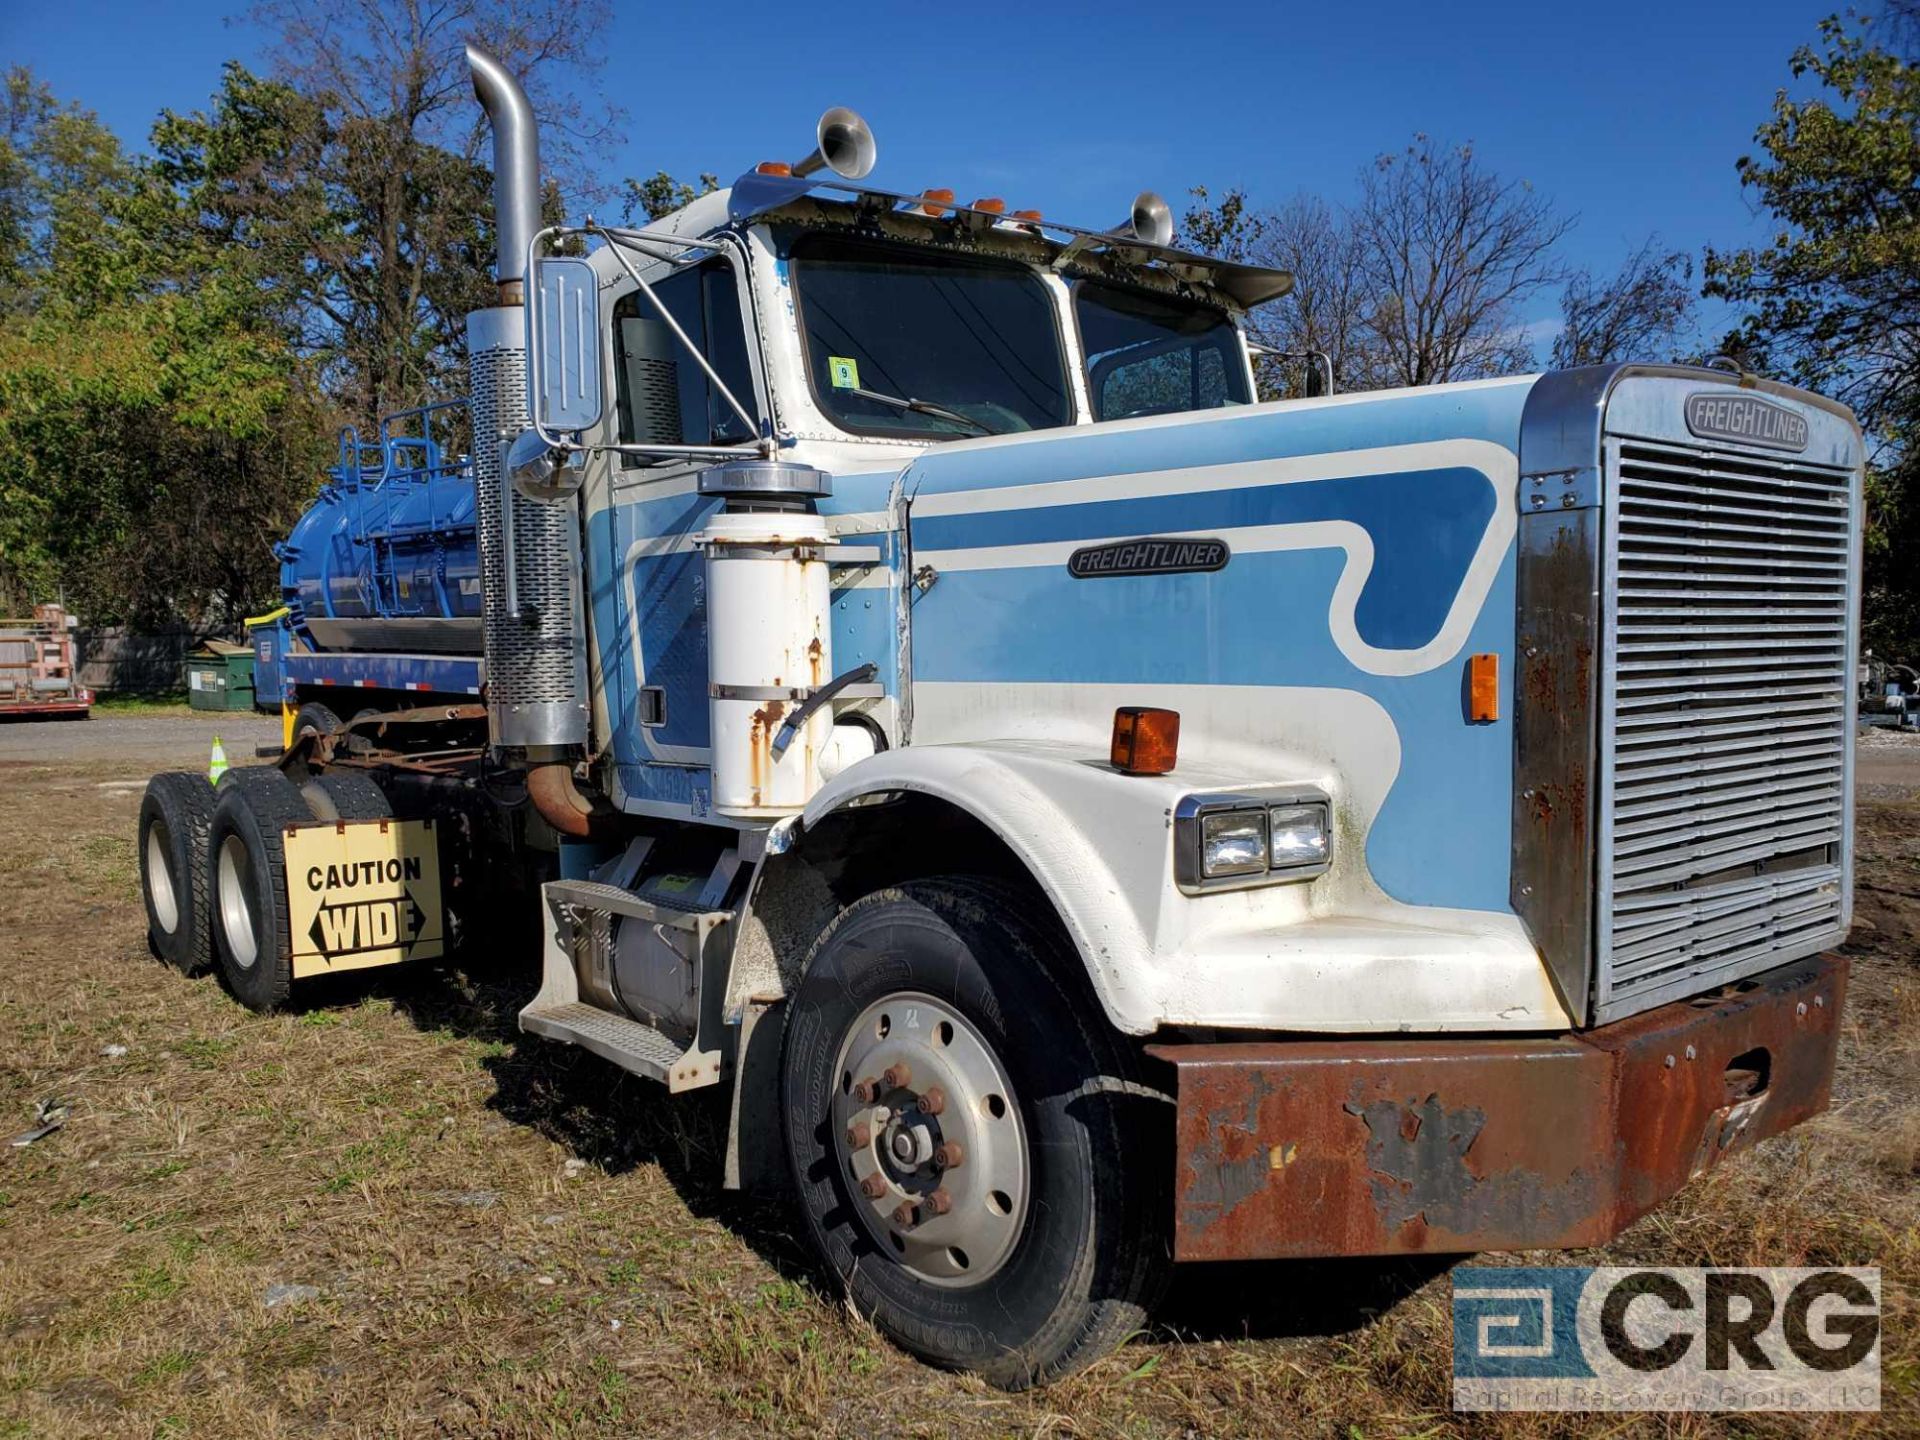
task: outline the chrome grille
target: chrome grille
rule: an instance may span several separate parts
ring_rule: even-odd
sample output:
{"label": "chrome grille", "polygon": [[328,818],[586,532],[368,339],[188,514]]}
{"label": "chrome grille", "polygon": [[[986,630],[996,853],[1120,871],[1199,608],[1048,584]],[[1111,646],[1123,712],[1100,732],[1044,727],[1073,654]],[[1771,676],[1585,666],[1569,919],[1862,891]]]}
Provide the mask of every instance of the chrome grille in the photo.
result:
{"label": "chrome grille", "polygon": [[1845,909],[1850,703],[1850,580],[1854,542],[1851,473],[1782,457],[1617,438],[1608,442],[1607,570],[1612,608],[1602,668],[1597,1018],[1603,1021],[1740,978],[1835,942]]}

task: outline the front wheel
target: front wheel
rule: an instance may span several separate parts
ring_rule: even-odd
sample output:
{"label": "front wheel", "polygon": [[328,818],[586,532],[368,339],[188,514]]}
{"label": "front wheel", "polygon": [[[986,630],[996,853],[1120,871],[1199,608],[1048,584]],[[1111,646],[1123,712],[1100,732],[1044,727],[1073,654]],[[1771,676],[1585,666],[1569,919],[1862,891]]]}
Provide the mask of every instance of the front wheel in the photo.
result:
{"label": "front wheel", "polygon": [[787,1145],[812,1239],[857,1306],[896,1342],[933,1363],[976,1371],[1009,1390],[1054,1379],[1093,1361],[1140,1325],[1166,1274],[1165,1136],[1171,1131],[1171,1107],[1137,1081],[1131,1053],[1089,1000],[1057,979],[1078,962],[1052,928],[1028,919],[1038,900],[1009,886],[969,878],[916,882],[870,896],[845,910],[820,938],[789,1005],[782,1077],[782,1113]]}

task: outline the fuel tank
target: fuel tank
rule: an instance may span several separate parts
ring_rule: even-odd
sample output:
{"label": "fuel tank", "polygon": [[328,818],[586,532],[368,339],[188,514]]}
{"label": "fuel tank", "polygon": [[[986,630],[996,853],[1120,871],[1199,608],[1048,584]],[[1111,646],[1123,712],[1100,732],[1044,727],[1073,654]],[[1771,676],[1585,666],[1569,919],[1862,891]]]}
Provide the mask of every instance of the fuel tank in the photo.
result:
{"label": "fuel tank", "polygon": [[[282,595],[295,630],[316,650],[478,654],[482,649],[482,603],[473,477],[467,457],[450,455],[433,431],[448,424],[441,412],[464,401],[386,417],[378,442],[363,442],[352,428],[342,432],[339,457],[320,493],[274,552],[281,563]],[[398,433],[415,427],[421,434]]]}

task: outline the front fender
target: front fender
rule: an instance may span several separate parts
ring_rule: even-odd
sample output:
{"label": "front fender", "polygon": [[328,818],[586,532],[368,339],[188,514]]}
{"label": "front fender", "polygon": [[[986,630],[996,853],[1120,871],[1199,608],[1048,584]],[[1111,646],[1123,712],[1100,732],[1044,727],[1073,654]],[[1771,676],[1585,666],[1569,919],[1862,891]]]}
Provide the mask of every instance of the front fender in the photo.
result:
{"label": "front fender", "polygon": [[872,796],[911,791],[948,802],[990,828],[1031,875],[1064,923],[1108,1020],[1123,1032],[1144,1035],[1170,1025],[1356,1032],[1388,1030],[1550,1030],[1569,1023],[1535,950],[1514,915],[1405,905],[1383,894],[1366,873],[1364,845],[1336,843],[1332,869],[1318,880],[1197,896],[1182,895],[1173,882],[1171,838],[1173,804],[1184,794],[1290,781],[1319,784],[1342,805],[1343,788],[1333,774],[1258,774],[1183,763],[1173,775],[1123,776],[1081,745],[1012,740],[909,747],[882,753],[849,768],[818,792],[799,820],[808,829]]}
{"label": "front fender", "polygon": [[[1150,998],[1139,990],[1138,961],[1151,947],[1150,921],[1140,902],[1149,900],[1165,845],[1172,800],[1183,788],[1089,764],[1083,753],[1040,744],[1011,742],[912,747],[887,751],[849,768],[820,791],[803,812],[802,823],[810,828],[858,799],[895,792],[919,793],[941,799],[985,824],[1007,847],[1050,899],[1081,957],[1109,1019],[1122,1030],[1144,1034],[1157,1027]],[[1104,840],[1097,844],[1086,824],[1092,812],[1111,817]]]}

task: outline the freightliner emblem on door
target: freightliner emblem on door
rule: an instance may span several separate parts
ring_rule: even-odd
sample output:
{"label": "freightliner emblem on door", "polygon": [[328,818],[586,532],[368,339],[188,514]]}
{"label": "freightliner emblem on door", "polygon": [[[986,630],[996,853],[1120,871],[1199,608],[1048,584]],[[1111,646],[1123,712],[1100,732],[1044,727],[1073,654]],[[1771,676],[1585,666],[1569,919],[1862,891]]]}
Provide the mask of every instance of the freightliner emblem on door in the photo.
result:
{"label": "freightliner emblem on door", "polygon": [[1213,538],[1144,537],[1079,548],[1070,555],[1067,566],[1073,578],[1096,578],[1220,571],[1227,564],[1231,554],[1225,541]]}
{"label": "freightliner emblem on door", "polygon": [[1754,395],[1701,392],[1689,396],[1684,404],[1687,428],[1698,437],[1795,452],[1806,450],[1810,430],[1805,416]]}
{"label": "freightliner emblem on door", "polygon": [[286,831],[286,886],[294,978],[438,957],[445,952],[437,844],[432,821],[369,821],[298,825]]}

